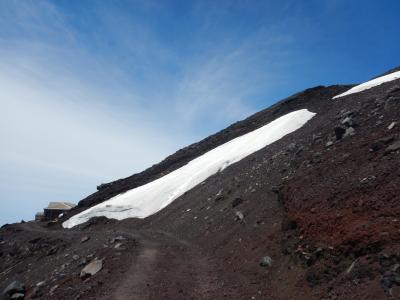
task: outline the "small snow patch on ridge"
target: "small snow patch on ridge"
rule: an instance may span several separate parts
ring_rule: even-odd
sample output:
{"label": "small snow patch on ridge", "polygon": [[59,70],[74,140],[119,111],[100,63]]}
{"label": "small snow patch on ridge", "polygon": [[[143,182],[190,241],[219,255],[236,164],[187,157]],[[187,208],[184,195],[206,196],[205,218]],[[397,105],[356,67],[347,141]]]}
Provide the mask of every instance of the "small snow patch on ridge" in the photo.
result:
{"label": "small snow patch on ridge", "polygon": [[120,220],[128,218],[144,218],[156,213],[167,206],[179,197],[214,174],[237,162],[251,154],[280,139],[286,135],[295,131],[300,128],[312,118],[316,115],[306,109],[301,109],[287,114],[277,119],[262,127],[234,139],[209,151],[180,168],[156,180],[118,195],[106,201],[88,209],[72,217],[62,224],[64,228],[71,228],[87,221],[91,218],[103,216],[109,218]]}
{"label": "small snow patch on ridge", "polygon": [[345,96],[355,93],[361,92],[365,90],[369,89],[387,82],[395,80],[400,78],[400,71],[398,71],[387,75],[379,77],[361,84],[354,87],[347,91],[332,98],[333,99],[339,98]]}

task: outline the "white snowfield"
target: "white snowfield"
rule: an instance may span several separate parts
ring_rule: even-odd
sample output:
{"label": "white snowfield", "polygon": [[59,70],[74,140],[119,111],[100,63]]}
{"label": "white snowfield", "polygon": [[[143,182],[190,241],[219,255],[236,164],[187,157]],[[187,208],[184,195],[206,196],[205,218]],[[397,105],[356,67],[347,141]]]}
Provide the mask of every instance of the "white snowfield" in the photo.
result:
{"label": "white snowfield", "polygon": [[361,92],[365,90],[369,89],[387,82],[389,82],[400,78],[400,71],[398,71],[387,75],[379,77],[361,84],[354,87],[347,91],[332,98],[333,99],[339,98],[351,94]]}
{"label": "white snowfield", "polygon": [[104,202],[90,208],[72,217],[63,223],[63,228],[71,228],[87,221],[93,217],[106,216],[104,217],[120,220],[128,218],[144,218],[156,213],[171,203],[180,196],[205,180],[212,175],[237,162],[249,155],[282,138],[286,135],[300,128],[312,118],[316,114],[305,109],[301,109],[287,114],[260,128],[236,138],[211,150],[199,157],[194,159],[182,167],[156,180],[118,195]]}

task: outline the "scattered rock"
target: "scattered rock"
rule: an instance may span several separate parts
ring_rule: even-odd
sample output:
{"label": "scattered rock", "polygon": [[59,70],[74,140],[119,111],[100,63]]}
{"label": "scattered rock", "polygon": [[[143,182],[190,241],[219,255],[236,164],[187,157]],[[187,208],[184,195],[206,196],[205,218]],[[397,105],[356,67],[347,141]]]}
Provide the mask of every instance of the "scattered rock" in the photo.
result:
{"label": "scattered rock", "polygon": [[345,153],[344,155],[343,153],[343,158],[347,158],[346,159],[352,156],[351,155],[350,153]]}
{"label": "scattered rock", "polygon": [[376,176],[371,175],[369,176],[364,178],[359,182],[363,184],[369,182],[374,181],[376,178]]}
{"label": "scattered rock", "polygon": [[353,127],[350,127],[346,128],[344,135],[342,136],[344,137],[353,136],[355,133],[355,129]]}
{"label": "scattered rock", "polygon": [[371,143],[370,150],[371,152],[375,152],[381,149],[386,145],[388,144],[394,140],[394,138],[395,137],[392,136],[388,137],[382,138],[378,140],[372,144]]}
{"label": "scattered rock", "polygon": [[96,259],[90,263],[83,268],[80,274],[80,276],[83,280],[84,279],[88,277],[93,276],[99,272],[103,267],[103,261],[101,260]]}
{"label": "scattered rock", "polygon": [[372,152],[374,152],[378,151],[383,148],[384,144],[380,142],[374,142],[374,143],[370,145],[370,149],[368,149]]}
{"label": "scattered rock", "polygon": [[[25,294],[25,285],[17,281],[15,281],[13,282],[7,286],[3,292],[3,299],[23,299],[23,298]],[[22,298],[13,298],[14,295],[22,295]]]}
{"label": "scattered rock", "polygon": [[394,128],[397,123],[396,122],[392,122],[388,127],[388,130],[390,130]]}
{"label": "scattered rock", "polygon": [[241,204],[242,202],[243,204],[243,200],[242,199],[238,197],[239,198],[236,198],[233,200],[231,206],[232,204],[232,208],[234,208]]}
{"label": "scattered rock", "polygon": [[37,237],[37,238],[32,239],[27,242],[31,244],[36,244],[38,242],[42,240],[42,238],[41,237]]}
{"label": "scattered rock", "polygon": [[297,151],[298,147],[296,143],[290,143],[288,146],[288,151],[294,153]]}
{"label": "scattered rock", "polygon": [[47,251],[46,256],[50,256],[56,254],[58,251],[58,247],[56,246],[54,247],[53,247]]}
{"label": "scattered rock", "polygon": [[393,265],[391,269],[392,272],[398,272],[400,268],[400,264],[397,263]]}
{"label": "scattered rock", "polygon": [[278,194],[280,190],[281,189],[277,186],[272,186],[271,188],[271,192]]}
{"label": "scattered rock", "polygon": [[313,153],[312,161],[310,162],[315,163],[321,163],[322,159],[321,160],[322,153],[318,152],[317,151],[314,155]]}
{"label": "scattered rock", "polygon": [[393,284],[391,279],[390,276],[390,275],[385,274],[380,281],[380,284],[384,291],[387,296],[392,296],[392,288]]}
{"label": "scattered rock", "polygon": [[11,298],[13,300],[23,300],[25,296],[25,294],[21,293],[16,293],[12,295]]}
{"label": "scattered rock", "polygon": [[312,139],[314,143],[322,139],[322,136],[319,134],[313,134],[312,137]]}
{"label": "scattered rock", "polygon": [[356,113],[353,111],[349,111],[343,110],[339,113],[339,117],[338,117],[339,119],[346,118],[346,117],[354,115]]}
{"label": "scattered rock", "polygon": [[215,194],[214,201],[215,201],[217,202],[223,199],[224,197],[222,193],[223,193],[223,192],[222,188],[221,191],[220,189],[216,195]]}
{"label": "scattered rock", "polygon": [[388,296],[392,296],[392,289],[393,285],[400,285],[400,279],[399,264],[396,264],[392,266],[390,270],[386,271],[380,281],[380,283],[385,292]]}
{"label": "scattered rock", "polygon": [[49,292],[50,296],[52,296],[57,289],[58,289],[59,285],[56,285],[52,287]]}
{"label": "scattered rock", "polygon": [[31,289],[28,290],[24,297],[24,299],[28,300],[35,299],[40,299],[41,295],[42,297],[42,293],[39,287],[36,286]]}
{"label": "scattered rock", "polygon": [[79,268],[80,267],[87,264],[87,259],[84,258],[80,260],[78,264]]}
{"label": "scattered rock", "polygon": [[341,124],[346,126],[348,127],[352,127],[356,126],[356,124],[354,120],[349,116],[345,117],[341,122]]}
{"label": "scattered rock", "polygon": [[123,243],[118,243],[116,244],[115,244],[114,248],[116,249],[120,249],[123,245]]}
{"label": "scattered rock", "polygon": [[81,294],[78,294],[74,299],[74,300],[78,300],[81,299]]}
{"label": "scattered rock", "polygon": [[400,102],[400,97],[396,97],[392,96],[388,98],[385,103],[384,108],[387,111],[389,111],[397,109]]}
{"label": "scattered rock", "polygon": [[325,146],[327,148],[331,147],[334,143],[332,141],[328,141]]}
{"label": "scattered rock", "polygon": [[121,242],[122,241],[126,240],[126,238],[122,236],[118,236],[116,237],[111,239],[111,243]]}
{"label": "scattered rock", "polygon": [[60,270],[61,271],[65,269],[69,266],[69,263],[64,263],[66,264],[61,265]]}
{"label": "scattered rock", "polygon": [[400,150],[400,141],[398,141],[388,146],[385,150],[385,154],[388,154],[395,151]]}
{"label": "scattered rock", "polygon": [[90,237],[88,236],[83,236],[81,239],[81,243],[84,243],[88,241],[89,239],[90,241]]}
{"label": "scattered rock", "polygon": [[235,212],[236,219],[235,217],[236,221],[242,221],[244,218],[244,216],[242,212],[239,211]]}
{"label": "scattered rock", "polygon": [[263,257],[262,257],[259,263],[260,266],[263,267],[270,267],[272,264],[272,258],[269,256],[265,256]]}
{"label": "scattered rock", "polygon": [[349,274],[353,269],[356,263],[356,261],[355,259],[346,271],[346,274]]}
{"label": "scattered rock", "polygon": [[391,96],[395,94],[400,92],[400,86],[397,85],[393,87],[388,90],[387,93],[388,96]]}
{"label": "scattered rock", "polygon": [[341,140],[343,136],[346,132],[346,129],[342,127],[338,126],[334,128],[335,136],[336,136],[336,140]]}

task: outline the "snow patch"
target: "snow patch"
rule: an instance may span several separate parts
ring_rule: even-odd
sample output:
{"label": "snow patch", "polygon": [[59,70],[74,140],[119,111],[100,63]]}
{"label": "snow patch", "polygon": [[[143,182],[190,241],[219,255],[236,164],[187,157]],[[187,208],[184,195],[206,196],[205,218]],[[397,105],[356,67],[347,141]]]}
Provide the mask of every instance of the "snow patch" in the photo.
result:
{"label": "snow patch", "polygon": [[63,223],[63,228],[71,228],[87,221],[91,218],[103,216],[114,219],[120,220],[128,218],[144,218],[156,213],[171,203],[179,197],[214,174],[239,161],[249,155],[282,138],[286,135],[300,128],[312,118],[316,114],[305,109],[301,109],[287,114],[277,119],[262,127],[234,139],[209,151],[180,168],[156,180],[118,195],[108,200],[90,208],[72,217]]}
{"label": "snow patch", "polygon": [[351,94],[361,92],[365,90],[369,89],[387,82],[389,82],[400,78],[400,71],[398,71],[387,75],[379,77],[361,84],[354,87],[347,91],[332,98],[333,99],[339,98]]}

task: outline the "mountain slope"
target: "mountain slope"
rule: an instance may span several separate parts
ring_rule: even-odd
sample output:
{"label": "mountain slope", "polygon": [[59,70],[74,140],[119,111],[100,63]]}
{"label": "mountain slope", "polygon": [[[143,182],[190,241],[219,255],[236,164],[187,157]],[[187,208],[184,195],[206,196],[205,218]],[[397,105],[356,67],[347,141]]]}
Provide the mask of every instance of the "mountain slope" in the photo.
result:
{"label": "mountain slope", "polygon": [[[198,143],[179,151],[162,162],[141,173],[106,186],[80,203],[81,210],[175,170],[194,158],[236,137],[260,127],[292,111],[303,109],[315,112],[316,116],[299,129],[208,178],[204,183],[196,186],[159,212],[144,219],[128,219],[121,221],[98,218],[69,230],[61,229],[61,222],[53,224],[29,223],[8,225],[0,230],[0,289],[4,288],[15,279],[26,284],[28,292],[44,299],[266,299],[373,299],[400,298],[400,245],[399,241],[400,131],[400,80],[394,80],[361,92],[335,99],[331,98],[348,90],[351,86],[316,87],[290,97]],[[95,257],[102,259],[103,269],[93,276],[80,279],[79,272]],[[45,282],[38,287],[34,286],[41,281]]]}
{"label": "mountain slope", "polygon": [[191,145],[178,151],[161,162],[140,173],[136,174],[124,179],[120,179],[110,183],[100,185],[97,192],[80,201],[77,209],[89,207],[99,203],[121,193],[154,180],[175,170],[187,163],[191,160],[218,146],[226,142],[256,129],[270,122],[279,117],[292,111],[306,108],[307,99],[314,98],[328,99],[349,89],[352,86],[334,86],[328,87],[318,86],[293,95],[277,103],[270,107],[255,114],[244,120],[235,123],[223,130],[215,134],[210,136],[199,142]]}
{"label": "mountain slope", "polygon": [[160,178],[149,183],[116,196],[109,200],[99,204],[79,214],[72,217],[63,223],[63,227],[70,228],[88,221],[91,218],[101,216],[120,220],[128,218],[144,218],[156,213],[170,204],[183,194],[189,191],[194,187],[202,183],[211,176],[223,170],[233,164],[300,128],[312,118],[316,115],[306,109],[302,109],[287,114],[275,120],[268,124],[221,145],[207,152],[174,171]]}

